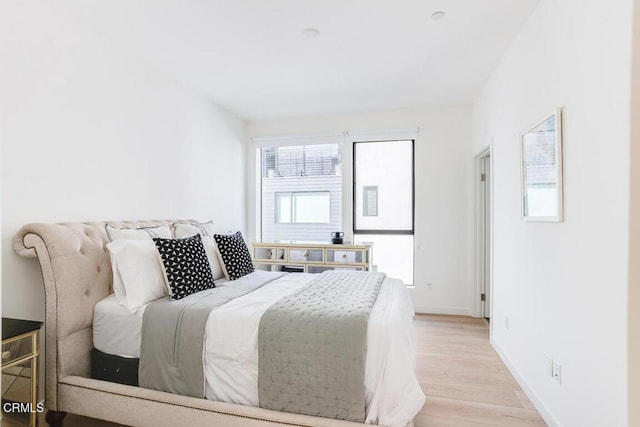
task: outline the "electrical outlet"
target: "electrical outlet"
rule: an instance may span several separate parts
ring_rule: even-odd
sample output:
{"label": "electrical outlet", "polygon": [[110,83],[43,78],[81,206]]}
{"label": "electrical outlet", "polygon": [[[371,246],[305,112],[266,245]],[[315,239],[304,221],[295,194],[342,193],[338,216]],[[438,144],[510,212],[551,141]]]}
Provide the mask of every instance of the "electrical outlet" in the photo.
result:
{"label": "electrical outlet", "polygon": [[429,292],[430,291],[433,289],[432,284],[433,283],[427,283],[426,288]]}
{"label": "electrical outlet", "polygon": [[552,376],[554,380],[560,384],[561,384],[561,364],[555,361],[553,362],[552,371]]}
{"label": "electrical outlet", "polygon": [[505,329],[507,329],[508,331],[509,327],[509,317],[507,316],[505,316]]}
{"label": "electrical outlet", "polygon": [[547,374],[549,378],[553,378],[553,358],[549,355],[547,355],[546,358],[547,363],[546,368]]}

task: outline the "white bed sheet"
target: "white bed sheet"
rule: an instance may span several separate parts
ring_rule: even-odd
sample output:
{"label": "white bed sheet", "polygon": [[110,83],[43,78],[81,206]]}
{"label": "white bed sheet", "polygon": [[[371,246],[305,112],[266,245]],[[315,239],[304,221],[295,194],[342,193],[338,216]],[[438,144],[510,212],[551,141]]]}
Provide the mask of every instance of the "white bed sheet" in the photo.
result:
{"label": "white bed sheet", "polygon": [[[95,348],[105,353],[128,358],[140,358],[141,335],[143,316],[147,304],[132,312],[121,301],[114,293],[98,302],[94,308],[93,335],[93,343]],[[228,279],[219,279],[215,281],[216,286],[224,286]]]}
{"label": "white bed sheet", "polygon": [[[412,346],[412,321],[414,313],[411,297],[401,280],[386,278],[382,285],[377,299],[372,309],[367,332],[368,344],[365,371],[366,403],[366,423],[403,427],[411,421],[424,404],[425,397],[415,376],[415,358]],[[207,399],[254,406],[258,406],[258,328],[261,316],[269,306],[279,299],[299,289],[314,278],[313,274],[293,273],[281,277],[253,292],[233,300],[213,311],[208,318],[205,334],[204,366],[205,370],[205,395]],[[139,357],[142,321],[145,306],[133,314],[120,305],[113,295],[97,303],[94,315],[94,346],[101,351],[126,357]],[[274,272],[257,271],[238,280],[262,282],[272,280]],[[222,286],[226,283],[215,281]]]}
{"label": "white bed sheet", "polygon": [[112,294],[107,297],[96,304],[94,308],[93,337],[93,343],[95,348],[105,353],[117,355],[129,358],[139,358],[140,352],[142,321],[145,305],[133,313],[121,304],[115,294]]}

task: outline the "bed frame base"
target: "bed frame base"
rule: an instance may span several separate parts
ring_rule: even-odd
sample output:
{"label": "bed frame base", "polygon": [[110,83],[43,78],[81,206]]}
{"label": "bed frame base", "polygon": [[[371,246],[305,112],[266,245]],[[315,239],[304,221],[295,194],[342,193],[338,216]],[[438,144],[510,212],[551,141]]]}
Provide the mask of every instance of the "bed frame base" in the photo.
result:
{"label": "bed frame base", "polygon": [[59,381],[59,394],[58,409],[80,415],[138,427],[176,426],[205,427],[215,426],[236,427],[284,427],[288,426],[309,427],[356,427],[364,425],[358,423],[269,410],[261,408],[231,404],[167,393],[154,390],[76,376],[68,376]]}

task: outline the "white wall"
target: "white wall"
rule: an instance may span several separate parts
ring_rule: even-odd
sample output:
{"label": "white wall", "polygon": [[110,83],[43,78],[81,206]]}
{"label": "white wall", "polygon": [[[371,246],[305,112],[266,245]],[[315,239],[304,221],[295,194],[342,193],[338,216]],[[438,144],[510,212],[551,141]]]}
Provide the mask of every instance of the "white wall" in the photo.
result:
{"label": "white wall", "polygon": [[[629,183],[629,107],[632,0],[622,0],[605,3],[594,0],[542,0],[474,104],[473,113],[473,154],[493,140],[494,188],[494,290],[492,328],[494,345],[533,398],[549,424],[567,426],[627,426],[627,291]],[[565,219],[564,223],[524,223],[520,213],[520,180],[519,133],[556,106],[563,106],[564,137]],[[555,382],[546,375],[546,355],[550,355],[562,365],[562,385]]]}
{"label": "white wall", "polygon": [[[415,287],[412,291],[416,310],[420,312],[459,314],[469,314],[469,272],[467,211],[469,207],[467,194],[471,165],[468,159],[470,144],[470,109],[464,107],[411,109],[279,119],[248,122],[247,127],[247,137],[287,135],[322,134],[346,131],[388,130],[418,126],[420,130],[415,145],[416,184],[415,229]],[[350,145],[343,148],[343,203],[351,205],[352,149]],[[256,239],[256,204],[255,185],[250,185],[247,193],[248,240]],[[255,183],[255,151],[250,140],[247,156],[248,183]],[[343,217],[343,229],[350,234],[351,226],[351,211],[347,205]],[[430,281],[433,285],[433,291],[427,291],[425,285]]]}
{"label": "white wall", "polygon": [[[632,63],[631,124],[631,147],[630,154],[631,162],[630,193],[629,274],[629,299],[628,303],[629,327],[628,333],[629,391],[628,402],[640,402],[640,396],[640,0],[634,0],[634,10]],[[629,404],[629,426],[640,425],[640,405],[634,404]]]}
{"label": "white wall", "polygon": [[37,262],[18,257],[12,250],[11,238],[21,225],[30,222],[93,220],[194,218],[203,220],[212,219],[224,229],[243,229],[245,222],[245,139],[243,122],[205,99],[184,89],[126,51],[126,46],[111,46],[56,9],[55,2],[14,2],[2,2],[0,10],[0,122],[2,126],[1,154],[3,315],[43,320],[44,316],[44,294]]}

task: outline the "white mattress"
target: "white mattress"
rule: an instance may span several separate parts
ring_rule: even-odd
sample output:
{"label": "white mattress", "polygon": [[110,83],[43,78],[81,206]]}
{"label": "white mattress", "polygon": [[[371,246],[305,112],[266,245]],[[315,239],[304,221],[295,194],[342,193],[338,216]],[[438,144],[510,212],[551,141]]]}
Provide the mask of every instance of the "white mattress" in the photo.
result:
{"label": "white mattress", "polygon": [[139,358],[140,350],[142,322],[142,318],[145,306],[141,307],[136,313],[132,313],[118,302],[115,294],[111,294],[106,298],[98,302],[94,308],[93,337],[94,347],[104,353],[113,354],[125,357],[132,357]]}
{"label": "white mattress", "polygon": [[[387,278],[383,283],[376,301],[372,309],[368,327],[368,344],[365,371],[367,423],[401,427],[407,425],[422,407],[425,398],[415,376],[415,358],[412,346],[412,320],[414,312],[410,296],[402,281]],[[255,291],[227,303],[212,312],[208,319],[206,327],[204,364],[206,388],[205,395],[208,399],[254,406],[258,406],[258,352],[257,348],[258,328],[261,316],[272,303],[298,289],[313,278],[311,274],[293,273],[284,276]],[[127,357],[139,357],[140,349],[143,307],[133,314],[124,309],[112,295],[97,303],[94,314],[94,345],[98,350]],[[237,280],[242,281],[269,281],[277,273],[258,271]]]}

